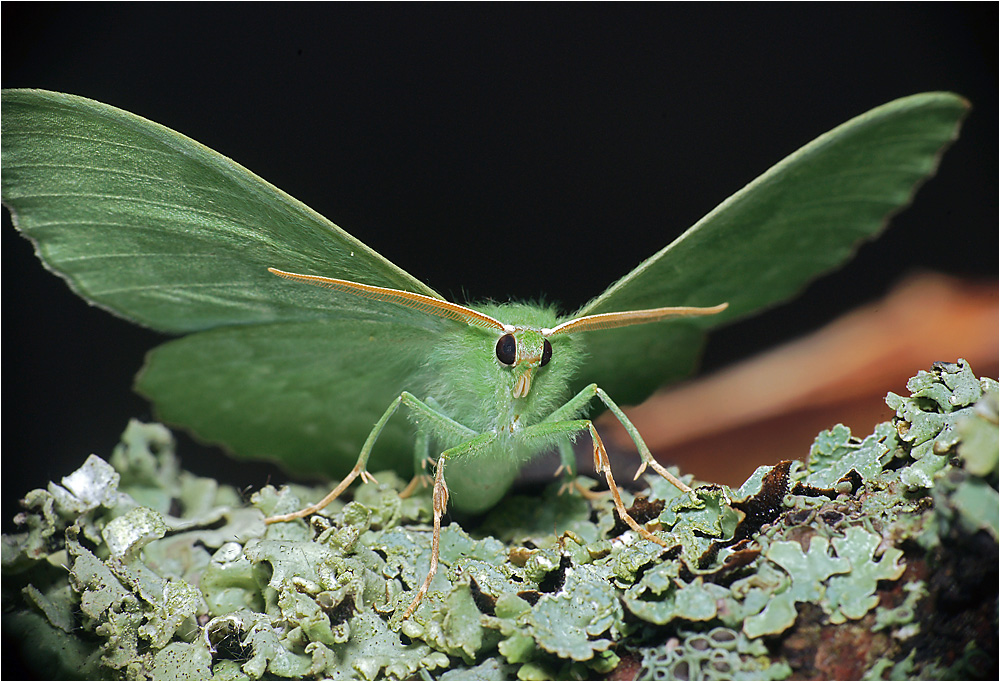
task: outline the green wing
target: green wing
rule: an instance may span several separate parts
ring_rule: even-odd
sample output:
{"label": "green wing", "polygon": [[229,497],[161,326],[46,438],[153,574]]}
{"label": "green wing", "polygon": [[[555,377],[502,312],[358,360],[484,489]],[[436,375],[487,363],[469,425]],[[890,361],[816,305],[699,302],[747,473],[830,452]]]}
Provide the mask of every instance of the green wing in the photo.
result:
{"label": "green wing", "polygon": [[[386,307],[314,287],[291,285],[267,272],[267,267],[352,280],[440,297],[431,289],[311,209],[225,157],[172,130],[119,109],[76,96],[37,90],[5,90],[2,94],[2,196],[19,230],[33,241],[39,257],[82,297],[130,320],[163,332],[180,333],[236,324],[385,315]],[[395,306],[391,312],[418,326],[424,316],[407,314]]]}
{"label": "green wing", "polygon": [[[392,322],[361,320],[329,320],[227,327],[194,334],[163,344],[151,352],[136,381],[137,390],[155,401],[160,419],[185,426],[206,441],[222,444],[241,456],[276,460],[295,473],[341,476],[355,463],[361,447],[378,418],[403,389],[416,390],[406,383],[423,360],[426,348],[436,340],[434,332],[404,327]],[[412,469],[413,442],[406,419],[392,419],[380,437],[372,459],[373,470],[392,468],[404,473]]]}
{"label": "green wing", "polygon": [[[266,272],[269,266],[441,296],[314,211],[223,156],[167,128],[121,110],[79,97],[35,90],[9,90],[2,93],[2,194],[19,230],[33,241],[39,258],[82,297],[128,319],[161,331],[175,333],[199,331],[151,351],[136,387],[154,402],[160,419],[187,427],[203,440],[219,444],[242,456],[274,458],[295,472],[342,474],[353,464],[369,430],[421,362],[432,335],[448,322],[403,308],[282,280]],[[373,458],[373,465],[410,469],[410,449],[402,446],[408,424],[394,419],[379,441],[383,452],[396,454],[397,460]]]}
{"label": "green wing", "polygon": [[909,203],[921,181],[932,175],[945,148],[954,140],[969,103],[951,93],[927,93],[896,100],[848,121],[787,157],[723,203],[687,231],[571,316],[667,306],[708,306],[729,301],[729,308],[721,315],[585,334],[589,356],[579,383],[597,382],[620,402],[637,404],[659,386],[690,374],[699,355],[705,329],[746,315],[791,297],[809,281],[847,261],[861,241],[874,237],[885,227],[890,217]]}
{"label": "green wing", "polygon": [[[83,98],[41,91],[13,90],[2,93],[3,195],[19,229],[34,241],[40,258],[83,297],[133,321],[170,333],[209,330],[163,345],[151,353],[136,385],[156,403],[160,416],[243,455],[278,458],[294,470],[341,472],[351,465],[371,425],[422,362],[424,349],[444,322],[412,311],[279,280],[266,272],[267,267],[343,278],[437,296],[435,292],[305,206],[219,154],[156,123]],[[952,94],[928,94],[889,103],[825,135],[776,166],[578,312],[584,314],[670,305],[709,305],[729,300],[730,310],[716,318],[588,333],[591,358],[580,382],[597,381],[623,402],[635,402],[661,384],[689,372],[697,357],[704,328],[785,299],[810,279],[845,260],[858,241],[877,233],[888,215],[908,202],[917,183],[932,172],[942,148],[953,138],[967,104]],[[406,425],[396,425],[382,439],[398,446]]]}

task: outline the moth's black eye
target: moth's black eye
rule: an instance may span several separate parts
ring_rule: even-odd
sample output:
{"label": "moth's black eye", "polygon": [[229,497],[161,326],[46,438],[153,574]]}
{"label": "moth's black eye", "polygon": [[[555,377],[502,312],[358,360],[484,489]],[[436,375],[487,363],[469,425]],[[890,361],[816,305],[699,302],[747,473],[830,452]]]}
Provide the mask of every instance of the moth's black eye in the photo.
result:
{"label": "moth's black eye", "polygon": [[544,339],[543,353],[541,359],[540,366],[545,366],[551,360],[552,356],[552,347],[550,343],[547,339]]}
{"label": "moth's black eye", "polygon": [[498,341],[496,347],[496,355],[499,361],[505,365],[510,366],[515,363],[517,356],[517,346],[515,338],[512,334],[504,334]]}

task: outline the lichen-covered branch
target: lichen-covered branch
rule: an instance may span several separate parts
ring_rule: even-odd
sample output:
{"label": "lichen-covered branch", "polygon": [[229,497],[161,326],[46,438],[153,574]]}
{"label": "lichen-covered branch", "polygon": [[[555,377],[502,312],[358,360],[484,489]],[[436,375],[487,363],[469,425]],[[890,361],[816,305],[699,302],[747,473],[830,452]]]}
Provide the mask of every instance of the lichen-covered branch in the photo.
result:
{"label": "lichen-covered branch", "polygon": [[911,395],[886,397],[897,416],[861,440],[839,425],[817,436],[806,464],[788,461],[760,469],[738,489],[704,484],[685,494],[657,478],[640,496],[626,496],[630,514],[667,544],[666,548],[638,536],[616,517],[610,500],[558,494],[555,485],[539,497],[511,495],[474,528],[453,522],[441,532],[441,567],[413,618],[401,619],[430,562],[430,494],[399,498],[404,483],[389,471],[356,489],[351,502],[339,502],[307,521],[264,526],[263,519],[322,497],[323,489],[265,487],[245,502],[234,488],[181,470],[167,429],[155,424],[131,423],[108,461],[92,456],[58,484],[26,494],[17,534],[3,536],[3,627],[23,639],[34,666],[53,677],[110,677],[136,679],[378,678],[499,679],[590,678],[613,674],[619,679],[780,679],[790,675],[828,678],[997,677],[997,382],[976,378],[963,360],[919,374],[907,384]]}

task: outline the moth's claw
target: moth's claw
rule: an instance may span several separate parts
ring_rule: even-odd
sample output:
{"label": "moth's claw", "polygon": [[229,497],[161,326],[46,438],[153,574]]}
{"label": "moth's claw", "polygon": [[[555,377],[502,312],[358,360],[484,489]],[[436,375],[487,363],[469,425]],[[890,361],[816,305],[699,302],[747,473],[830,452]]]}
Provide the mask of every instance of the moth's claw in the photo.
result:
{"label": "moth's claw", "polygon": [[591,501],[595,501],[603,499],[609,494],[609,491],[593,491],[576,481],[568,482],[568,484],[585,499]]}
{"label": "moth's claw", "polygon": [[657,462],[653,461],[652,466],[655,471],[663,478],[669,482],[681,491],[685,493],[691,491],[691,487],[687,485],[682,481]]}
{"label": "moth's claw", "polygon": [[610,469],[610,462],[606,451],[603,447],[603,444],[597,445],[595,443],[594,452],[594,469],[598,474],[602,474]]}
{"label": "moth's claw", "polygon": [[410,497],[419,488],[426,488],[432,483],[432,478],[426,474],[416,474],[407,485],[399,494],[399,497],[404,499]]}
{"label": "moth's claw", "polygon": [[640,536],[647,540],[659,545],[665,548],[669,546],[667,542],[660,538],[654,535],[644,528],[640,527],[639,532]]}

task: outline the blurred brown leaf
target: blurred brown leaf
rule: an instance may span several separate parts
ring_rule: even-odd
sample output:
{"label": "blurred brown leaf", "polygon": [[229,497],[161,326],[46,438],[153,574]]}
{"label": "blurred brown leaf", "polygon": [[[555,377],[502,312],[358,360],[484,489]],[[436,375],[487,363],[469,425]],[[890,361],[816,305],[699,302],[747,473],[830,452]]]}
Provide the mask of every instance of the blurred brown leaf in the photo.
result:
{"label": "blurred brown leaf", "polygon": [[[922,274],[903,281],[881,300],[852,311],[814,333],[706,377],[657,394],[643,404],[626,411],[658,459],[706,481],[738,485],[760,465],[806,456],[816,433],[842,422],[858,436],[868,435],[876,424],[893,416],[883,401],[887,390],[906,395],[906,379],[935,362],[966,358],[978,376],[998,376],[998,283],[970,282],[939,274]],[[629,437],[616,421],[604,415],[601,428],[613,442],[626,449]]]}

